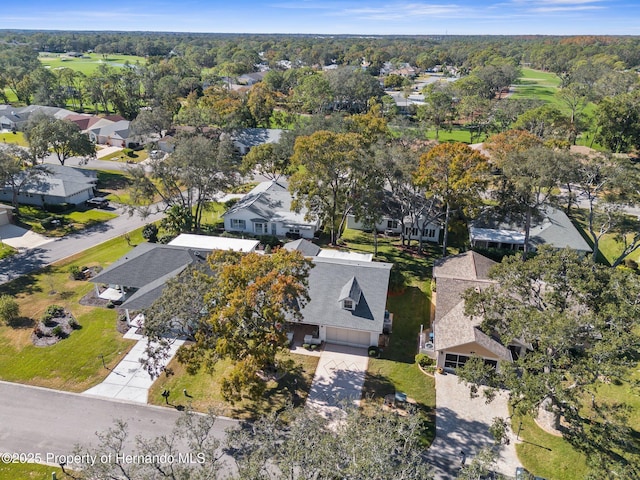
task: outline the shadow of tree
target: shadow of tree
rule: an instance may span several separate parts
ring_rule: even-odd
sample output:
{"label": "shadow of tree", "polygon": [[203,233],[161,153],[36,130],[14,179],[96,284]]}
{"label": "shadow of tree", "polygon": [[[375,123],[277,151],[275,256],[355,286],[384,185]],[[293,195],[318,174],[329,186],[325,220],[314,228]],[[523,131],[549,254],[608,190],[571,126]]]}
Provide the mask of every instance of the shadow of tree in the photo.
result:
{"label": "shadow of tree", "polygon": [[7,323],[11,328],[18,329],[31,329],[35,325],[35,321],[31,318],[25,317],[19,317]]}

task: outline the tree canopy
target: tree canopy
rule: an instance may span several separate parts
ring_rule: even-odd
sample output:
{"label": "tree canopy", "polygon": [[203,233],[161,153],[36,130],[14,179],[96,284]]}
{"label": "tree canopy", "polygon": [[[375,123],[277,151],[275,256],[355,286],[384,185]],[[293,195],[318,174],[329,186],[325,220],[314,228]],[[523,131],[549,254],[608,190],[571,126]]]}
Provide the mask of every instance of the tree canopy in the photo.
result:
{"label": "tree canopy", "polygon": [[[492,387],[503,387],[508,390],[510,401],[516,413],[537,415],[540,420],[550,416],[549,426],[558,429],[574,447],[585,454],[590,465],[600,473],[609,472],[608,478],[620,477],[630,478],[639,474],[638,445],[625,421],[624,405],[601,401],[597,395],[599,386],[605,382],[626,380],[630,368],[635,366],[638,344],[638,315],[640,311],[640,277],[622,269],[611,269],[584,259],[568,249],[559,251],[542,246],[536,256],[523,263],[514,257],[506,257],[490,271],[490,277],[498,283],[480,290],[470,290],[465,293],[465,313],[482,319],[482,328],[485,333],[497,336],[505,346],[515,341],[528,347],[526,353],[510,362],[501,362],[498,371],[488,370],[482,362],[472,361],[457,371],[461,378],[472,384],[487,383]],[[494,390],[488,389],[489,398]]]}

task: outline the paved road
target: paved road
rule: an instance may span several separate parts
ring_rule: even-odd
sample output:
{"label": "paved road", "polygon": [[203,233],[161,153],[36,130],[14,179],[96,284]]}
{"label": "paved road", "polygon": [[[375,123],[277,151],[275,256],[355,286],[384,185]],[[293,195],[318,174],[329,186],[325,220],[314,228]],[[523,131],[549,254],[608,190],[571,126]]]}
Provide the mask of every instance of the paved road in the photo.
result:
{"label": "paved road", "polygon": [[[96,432],[102,432],[114,426],[114,420],[119,419],[125,421],[129,428],[129,441],[125,450],[130,453],[135,437],[152,438],[170,433],[180,412],[173,408],[142,405],[102,399],[71,393],[9,383],[0,381],[0,454],[4,452],[30,454],[40,454],[43,462],[54,463],[52,455],[70,455],[76,444],[97,446]],[[213,433],[216,438],[223,438],[226,428],[238,426],[238,421],[220,417],[215,424]]]}
{"label": "paved road", "polygon": [[[76,167],[98,170],[127,171],[132,165],[122,162],[94,159],[90,159],[86,165],[82,163],[82,158],[78,157],[71,157],[65,160],[65,166]],[[43,161],[43,163],[55,164],[59,165],[60,163],[55,154],[47,156]]]}
{"label": "paved road", "polygon": [[68,257],[111,239],[136,229],[146,224],[161,219],[164,213],[155,213],[144,219],[136,215],[130,216],[120,210],[115,210],[122,215],[114,219],[54,241],[0,261],[0,284],[5,283],[19,276],[27,274],[42,268],[47,265]]}

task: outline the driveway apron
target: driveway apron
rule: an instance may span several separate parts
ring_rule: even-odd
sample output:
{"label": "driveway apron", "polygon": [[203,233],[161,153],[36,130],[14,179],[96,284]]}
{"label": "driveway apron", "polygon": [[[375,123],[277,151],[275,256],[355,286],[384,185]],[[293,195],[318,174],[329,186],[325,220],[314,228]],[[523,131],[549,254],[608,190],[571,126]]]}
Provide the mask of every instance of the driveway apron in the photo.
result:
{"label": "driveway apron", "polygon": [[307,402],[307,406],[315,409],[321,414],[328,417],[333,415],[346,403],[358,404],[361,398],[365,375],[368,365],[367,349],[330,344],[326,344],[319,360]]}

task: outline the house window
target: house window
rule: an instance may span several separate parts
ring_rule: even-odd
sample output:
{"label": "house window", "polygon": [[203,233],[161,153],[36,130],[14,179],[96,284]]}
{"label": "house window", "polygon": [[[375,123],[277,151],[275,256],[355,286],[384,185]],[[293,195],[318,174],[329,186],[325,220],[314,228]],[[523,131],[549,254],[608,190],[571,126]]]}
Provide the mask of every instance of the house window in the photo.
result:
{"label": "house window", "polygon": [[406,227],[405,230],[405,234],[408,235],[413,236],[417,236],[418,232],[418,228],[414,227]]}
{"label": "house window", "polygon": [[257,222],[255,223],[254,224],[254,233],[262,235],[267,233],[267,224],[265,223]]}
{"label": "house window", "polygon": [[423,231],[423,237],[431,238],[435,237],[435,229],[431,228],[425,228]]}
{"label": "house window", "polygon": [[245,230],[246,228],[246,222],[245,220],[237,219],[231,219],[231,227],[232,229],[241,230]]}
{"label": "house window", "polygon": [[390,229],[396,229],[398,226],[398,221],[394,220],[387,220],[387,228]]}
{"label": "house window", "polygon": [[445,359],[445,368],[450,368],[454,369],[456,368],[463,367],[468,360],[470,360],[468,356],[452,354],[446,354]]}
{"label": "house window", "polygon": [[343,308],[349,310],[354,310],[354,305],[352,300],[350,299],[347,299],[343,300]]}
{"label": "house window", "polygon": [[298,228],[289,228],[289,232],[292,233],[298,234],[300,233],[300,229]]}

